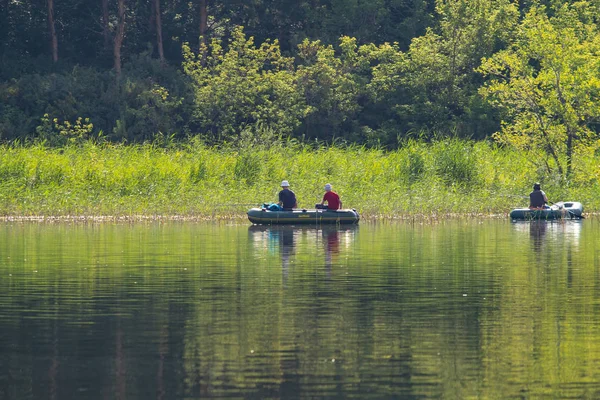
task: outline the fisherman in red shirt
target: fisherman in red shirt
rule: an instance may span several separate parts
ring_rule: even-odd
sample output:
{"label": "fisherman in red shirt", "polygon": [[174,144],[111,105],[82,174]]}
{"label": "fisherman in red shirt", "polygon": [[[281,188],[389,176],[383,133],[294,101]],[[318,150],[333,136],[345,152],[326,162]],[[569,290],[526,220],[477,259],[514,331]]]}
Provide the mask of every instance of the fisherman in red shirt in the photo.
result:
{"label": "fisherman in red shirt", "polygon": [[342,205],[341,199],[338,194],[333,191],[331,184],[327,183],[325,186],[325,193],[322,202],[319,204],[323,205],[327,201],[327,210],[336,210],[341,209]]}

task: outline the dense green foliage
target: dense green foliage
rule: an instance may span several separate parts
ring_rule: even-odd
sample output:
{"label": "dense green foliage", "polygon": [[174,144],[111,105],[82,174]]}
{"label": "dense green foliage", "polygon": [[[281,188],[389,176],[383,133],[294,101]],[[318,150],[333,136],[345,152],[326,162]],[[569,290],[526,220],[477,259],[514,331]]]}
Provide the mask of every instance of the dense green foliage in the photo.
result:
{"label": "dense green foliage", "polygon": [[600,31],[593,15],[589,14],[590,10],[564,5],[557,10],[556,16],[549,18],[543,9],[535,8],[529,11],[519,28],[516,39],[510,48],[498,52],[491,58],[484,61],[481,71],[494,77],[481,92],[496,101],[506,112],[508,122],[497,135],[498,140],[522,149],[533,148],[545,149],[548,157],[543,160],[548,169],[555,168],[561,173],[571,176],[574,150],[578,147],[595,149],[598,138],[594,127],[600,120]]}
{"label": "dense green foliage", "polygon": [[[379,0],[365,3],[352,0],[268,1],[264,2],[232,0],[216,2],[208,0],[206,10],[201,3],[176,0],[123,1],[125,8],[125,32],[122,46],[123,70],[115,77],[113,54],[118,32],[117,0],[106,1],[106,16],[101,1],[91,3],[81,0],[56,1],[53,16],[57,45],[57,62],[52,61],[51,48],[50,14],[43,1],[23,2],[0,1],[0,140],[20,139],[33,136],[44,115],[73,123],[78,118],[90,118],[95,132],[115,141],[140,142],[151,139],[158,133],[182,137],[199,134],[211,141],[218,141],[240,134],[249,124],[272,110],[265,97],[273,96],[285,103],[275,105],[276,111],[305,95],[312,111],[309,116],[303,104],[294,105],[290,117],[274,126],[283,130],[277,134],[301,136],[309,130],[309,136],[330,139],[333,135],[325,129],[356,117],[343,109],[325,109],[336,106],[337,93],[328,94],[332,99],[309,99],[339,88],[340,82],[330,81],[330,88],[318,89],[313,88],[330,80],[347,80],[344,71],[337,70],[337,55],[330,54],[327,61],[316,65],[328,68],[328,72],[314,68],[295,74],[293,70],[268,78],[245,80],[248,66],[257,74],[264,72],[254,66],[234,63],[249,61],[249,54],[239,54],[239,60],[230,60],[222,66],[218,60],[208,66],[207,76],[214,77],[220,72],[225,72],[207,90],[198,76],[186,77],[181,64],[186,46],[196,51],[207,43],[212,50],[222,40],[223,51],[230,55],[243,48],[230,49],[231,43],[257,43],[256,56],[266,46],[289,57],[287,64],[301,58],[298,44],[319,40],[326,46],[336,44],[342,35],[354,36],[360,43],[398,42],[404,49],[434,21],[434,0]],[[208,127],[205,119],[217,108],[219,115],[217,123]],[[201,95],[214,88],[209,98],[217,101],[205,110],[208,100]],[[276,115],[266,115],[270,122],[287,113],[287,109]],[[337,136],[351,135],[353,131],[338,129]],[[262,108],[255,116],[243,115],[255,108]],[[160,8],[160,24],[154,13],[157,3]],[[358,94],[339,100],[355,102]],[[159,26],[164,40],[156,40]],[[355,104],[347,107],[354,113],[359,107]],[[208,23],[201,33],[203,15]],[[242,38],[239,26],[243,26],[247,35]],[[242,81],[245,89],[235,92]],[[311,80],[304,86],[300,78]],[[244,47],[252,53],[252,44]],[[236,99],[226,98],[236,92]],[[215,132],[224,125],[225,132]],[[219,105],[233,108],[218,109]]]}
{"label": "dense green foliage", "polygon": [[[125,8],[124,27],[115,0],[90,4],[81,0],[62,1],[47,8],[35,2],[0,1],[0,141],[32,141],[52,147],[99,137],[113,142],[138,143],[199,137],[208,145],[231,143],[247,147],[285,137],[304,142],[359,144],[376,148],[397,149],[410,138],[433,140],[448,137],[483,139],[493,137],[503,144],[527,151],[539,160],[535,179],[578,180],[575,154],[595,155],[600,127],[600,0],[575,1],[453,0],[381,0],[366,2],[347,0],[206,1],[207,5],[171,0],[117,1]],[[599,178],[586,170],[589,184]]]}
{"label": "dense green foliage", "polygon": [[[242,216],[249,207],[276,200],[281,180],[288,179],[298,197],[299,207],[309,208],[322,199],[324,183],[330,182],[341,196],[345,207],[356,208],[367,218],[388,218],[459,213],[506,214],[512,207],[526,205],[531,182],[539,176],[528,156],[515,150],[500,148],[493,144],[455,139],[443,139],[430,143],[410,141],[394,152],[354,146],[313,148],[293,142],[269,142],[270,146],[258,145],[253,150],[207,147],[198,140],[182,145],[147,144],[143,145],[98,144],[88,141],[75,144],[68,136],[63,147],[5,145],[0,147],[0,215],[181,215],[193,218]],[[576,179],[568,188],[557,181],[547,180],[543,186],[551,201],[578,200],[584,203],[587,211],[599,210],[599,183]],[[600,168],[594,157],[578,155],[576,170],[588,170],[596,176],[600,175]]]}

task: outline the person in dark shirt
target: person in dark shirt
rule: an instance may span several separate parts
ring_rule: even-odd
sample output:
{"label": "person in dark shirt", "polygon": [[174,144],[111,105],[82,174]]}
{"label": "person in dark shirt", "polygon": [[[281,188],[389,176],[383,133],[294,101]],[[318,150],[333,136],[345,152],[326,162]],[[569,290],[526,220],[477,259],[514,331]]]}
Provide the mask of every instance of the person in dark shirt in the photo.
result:
{"label": "person in dark shirt", "polygon": [[292,210],[292,209],[297,207],[297,202],[295,194],[292,190],[289,189],[289,184],[287,180],[283,180],[281,184],[282,190],[280,191],[278,196],[279,200],[279,205],[286,211]]}
{"label": "person in dark shirt", "polygon": [[332,191],[332,185],[328,183],[325,186],[325,193],[322,200],[321,205],[327,202],[327,209],[332,210],[336,210],[341,209],[342,205],[341,200],[339,196],[336,192]]}
{"label": "person in dark shirt", "polygon": [[530,202],[529,209],[541,209],[545,208],[548,201],[546,194],[541,190],[541,185],[536,182],[533,187],[533,192],[531,192],[529,196],[530,198]]}

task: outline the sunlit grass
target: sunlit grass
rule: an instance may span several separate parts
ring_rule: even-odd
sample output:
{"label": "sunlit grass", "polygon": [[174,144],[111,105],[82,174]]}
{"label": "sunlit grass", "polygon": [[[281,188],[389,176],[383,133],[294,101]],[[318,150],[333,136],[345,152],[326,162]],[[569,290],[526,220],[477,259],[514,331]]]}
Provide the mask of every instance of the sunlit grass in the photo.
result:
{"label": "sunlit grass", "polygon": [[[300,207],[310,208],[320,201],[325,183],[331,183],[342,198],[344,207],[355,208],[366,218],[401,218],[417,216],[442,217],[449,215],[504,214],[514,207],[526,205],[526,197],[534,181],[541,180],[531,162],[531,156],[500,148],[485,142],[475,142],[452,139],[429,144],[411,141],[397,151],[386,151],[355,146],[313,148],[292,143],[259,148],[223,149],[210,148],[196,142],[162,147],[151,145],[117,145],[88,143],[61,148],[47,148],[41,145],[0,145],[0,214],[7,216],[53,216],[84,215],[105,216],[162,215],[201,218],[231,218],[243,215],[249,207],[276,200],[281,180],[288,179],[298,198]],[[583,203],[587,211],[598,210],[598,170],[593,157],[581,158],[590,166],[578,165],[577,170],[586,172],[584,182],[567,186],[546,178],[544,189],[552,201],[577,200]]]}

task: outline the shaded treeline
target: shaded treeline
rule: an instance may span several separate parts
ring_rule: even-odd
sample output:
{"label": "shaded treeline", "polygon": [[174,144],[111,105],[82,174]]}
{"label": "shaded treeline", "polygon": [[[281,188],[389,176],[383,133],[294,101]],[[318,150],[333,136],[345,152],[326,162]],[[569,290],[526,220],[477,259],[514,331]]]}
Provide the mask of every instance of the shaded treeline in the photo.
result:
{"label": "shaded treeline", "polygon": [[[573,142],[584,136],[581,131],[597,133],[598,110],[578,114],[583,103],[573,105],[581,128],[568,123],[569,92],[569,82],[550,91],[543,81],[532,88],[533,95],[528,104],[513,104],[508,94],[516,66],[499,59],[506,51],[529,66],[532,76],[545,76],[545,50],[567,45],[593,59],[591,74],[597,62],[599,0],[573,2],[492,0],[381,0],[366,2],[351,0],[260,1],[102,0],[95,2],[79,0],[55,0],[19,2],[0,1],[0,139],[5,140],[59,137],[59,125],[89,117],[89,135],[101,135],[113,141],[140,142],[154,139],[157,134],[181,138],[198,135],[210,143],[237,141],[244,133],[261,138],[277,135],[332,142],[336,140],[395,148],[407,137],[429,138],[449,134],[483,139],[501,130],[502,125],[535,125],[532,134],[554,136],[543,121],[549,119],[566,131],[563,148],[551,148],[549,168],[568,175]],[[526,55],[526,29],[544,18],[557,35],[539,35],[540,47]],[[560,105],[554,109],[543,102],[555,98]],[[508,80],[506,89],[493,86],[497,80]],[[571,65],[558,68],[563,72],[583,61],[581,56]],[[571,43],[561,43],[573,31]],[[593,84],[586,93],[596,93]]]}
{"label": "shaded treeline", "polygon": [[[204,0],[199,1],[163,0],[100,0],[93,2],[81,0],[35,0],[21,3],[4,0],[0,2],[0,93],[0,139],[22,138],[32,135],[44,114],[62,121],[89,117],[95,129],[114,140],[141,141],[151,138],[158,132],[184,137],[189,134],[203,133],[207,128],[193,119],[193,90],[181,72],[182,44],[187,43],[196,51],[202,43],[213,38],[229,38],[235,26],[244,26],[247,34],[254,37],[257,44],[269,39],[277,40],[286,55],[297,54],[297,45],[307,38],[334,44],[342,34],[356,36],[362,43],[396,41],[406,48],[413,37],[422,34],[433,21],[434,2],[430,0],[356,2],[343,0],[276,1]],[[163,101],[154,90],[159,86],[167,91],[169,101]]]}
{"label": "shaded treeline", "polygon": [[[256,1],[230,0],[96,0],[34,0],[23,2],[2,0],[0,19],[2,39],[1,55],[21,58],[20,62],[28,62],[28,57],[45,59],[49,65],[52,60],[53,38],[57,41],[58,61],[81,65],[112,66],[113,43],[118,36],[119,12],[124,11],[126,30],[123,44],[123,58],[146,51],[152,45],[156,57],[160,56],[159,46],[163,45],[164,57],[170,63],[176,64],[181,61],[181,43],[190,42],[197,50],[202,36],[208,38],[223,35],[233,26],[241,25],[260,43],[267,39],[278,40],[284,52],[293,53],[297,45],[306,38],[319,39],[326,43],[334,43],[342,35],[354,36],[362,43],[399,42],[405,50],[414,36],[422,35],[434,22],[435,0],[378,0],[367,2],[352,0],[278,0]],[[19,69],[2,73],[17,76],[27,71]],[[34,71],[44,71],[41,65],[34,65]],[[160,29],[162,42],[156,36]]]}

